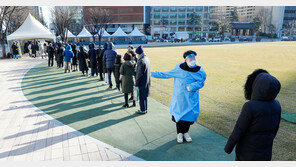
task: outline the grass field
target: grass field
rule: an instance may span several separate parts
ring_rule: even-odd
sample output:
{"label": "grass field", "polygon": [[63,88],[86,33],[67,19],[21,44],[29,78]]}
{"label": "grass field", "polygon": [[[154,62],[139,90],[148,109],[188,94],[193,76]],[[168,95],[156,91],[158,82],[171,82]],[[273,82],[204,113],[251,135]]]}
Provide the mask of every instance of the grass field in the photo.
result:
{"label": "grass field", "polygon": [[[202,125],[220,134],[227,138],[231,133],[241,109],[242,105],[246,102],[243,95],[243,88],[247,75],[257,68],[264,68],[281,81],[282,87],[281,91],[277,98],[280,102],[282,106],[282,111],[287,113],[291,117],[295,117],[296,110],[296,42],[274,42],[272,43],[248,43],[242,44],[210,45],[182,46],[174,47],[163,47],[145,48],[145,51],[150,59],[152,71],[167,71],[173,68],[178,63],[184,61],[182,56],[185,51],[189,50],[193,50],[197,52],[200,61],[207,74],[207,79],[204,88],[200,90],[200,95],[201,112],[198,122]],[[296,124],[286,121],[282,119],[279,132],[275,140],[274,147],[273,160],[296,160]],[[171,99],[171,95],[173,90],[173,79],[166,80],[152,79],[152,97],[160,101],[164,104],[168,106]],[[125,49],[119,49],[118,52],[124,56]]]}

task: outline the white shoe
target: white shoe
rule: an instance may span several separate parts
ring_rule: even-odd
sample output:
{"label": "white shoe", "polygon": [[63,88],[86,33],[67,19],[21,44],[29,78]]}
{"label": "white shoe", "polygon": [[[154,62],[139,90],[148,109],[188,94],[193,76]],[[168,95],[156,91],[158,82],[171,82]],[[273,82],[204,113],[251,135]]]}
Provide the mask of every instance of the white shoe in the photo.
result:
{"label": "white shoe", "polygon": [[187,142],[192,142],[192,139],[187,132],[186,134],[185,132],[184,137]]}
{"label": "white shoe", "polygon": [[177,136],[177,142],[179,143],[183,143],[183,134],[181,133],[180,132]]}

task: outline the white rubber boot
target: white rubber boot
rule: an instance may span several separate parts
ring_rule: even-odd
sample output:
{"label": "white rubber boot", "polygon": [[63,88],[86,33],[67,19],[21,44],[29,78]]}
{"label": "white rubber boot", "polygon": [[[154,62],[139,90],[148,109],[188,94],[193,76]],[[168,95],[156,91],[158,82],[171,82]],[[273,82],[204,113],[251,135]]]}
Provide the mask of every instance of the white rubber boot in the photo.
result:
{"label": "white rubber boot", "polygon": [[183,143],[183,134],[181,133],[180,132],[177,136],[177,142],[179,143]]}
{"label": "white rubber boot", "polygon": [[187,143],[188,142],[192,142],[192,139],[187,132],[186,134],[185,132],[184,137]]}

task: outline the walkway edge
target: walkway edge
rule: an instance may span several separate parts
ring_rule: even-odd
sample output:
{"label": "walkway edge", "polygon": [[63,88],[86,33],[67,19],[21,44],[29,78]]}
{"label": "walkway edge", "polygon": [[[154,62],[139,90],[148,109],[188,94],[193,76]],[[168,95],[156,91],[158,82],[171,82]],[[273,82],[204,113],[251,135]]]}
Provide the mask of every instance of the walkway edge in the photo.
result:
{"label": "walkway edge", "polygon": [[119,149],[112,146],[108,144],[98,140],[90,136],[83,134],[85,133],[80,132],[73,128],[69,126],[62,123],[41,110],[29,101],[25,96],[23,92],[21,84],[25,75],[33,68],[34,68],[44,62],[43,60],[42,62],[38,63],[32,67],[26,70],[21,77],[21,79],[17,84],[21,91],[19,91],[20,96],[25,102],[29,103],[30,106],[36,110],[34,111],[38,113],[40,112],[44,113],[41,115],[50,121],[56,124],[56,125],[63,126],[70,131],[73,131],[70,133],[72,133],[78,136],[83,136],[90,140],[99,146],[106,148],[113,152],[127,158],[122,159],[124,160],[122,161],[145,161],[145,160],[131,154]]}

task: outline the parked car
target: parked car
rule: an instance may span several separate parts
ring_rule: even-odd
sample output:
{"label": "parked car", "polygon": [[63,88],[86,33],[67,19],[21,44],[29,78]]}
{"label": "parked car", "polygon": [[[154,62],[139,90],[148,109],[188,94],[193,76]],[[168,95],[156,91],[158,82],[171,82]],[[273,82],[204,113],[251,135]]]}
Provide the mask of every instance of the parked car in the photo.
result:
{"label": "parked car", "polygon": [[220,37],[214,37],[213,42],[222,42],[222,38]]}
{"label": "parked car", "polygon": [[289,41],[291,39],[287,36],[283,36],[281,40],[282,41]]}
{"label": "parked car", "polygon": [[224,37],[224,41],[230,41],[230,38],[228,37]]}

